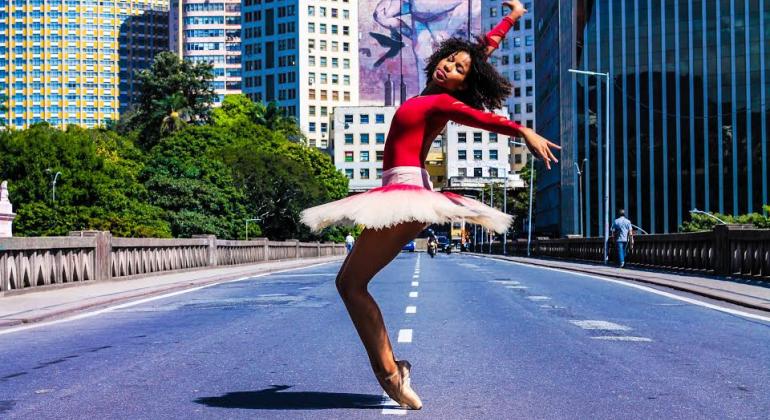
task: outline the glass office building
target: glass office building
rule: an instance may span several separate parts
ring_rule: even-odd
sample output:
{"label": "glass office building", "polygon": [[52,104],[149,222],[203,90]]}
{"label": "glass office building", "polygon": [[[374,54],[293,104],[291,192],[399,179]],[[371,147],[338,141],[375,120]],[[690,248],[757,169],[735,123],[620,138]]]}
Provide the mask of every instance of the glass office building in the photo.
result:
{"label": "glass office building", "polygon": [[[562,143],[561,166],[550,173],[540,172],[536,226],[541,232],[556,235],[580,233],[582,220],[586,236],[600,236],[603,232],[603,200],[605,180],[604,146],[610,146],[610,209],[612,217],[622,207],[634,224],[651,233],[675,232],[693,209],[735,214],[759,212],[768,201],[768,148],[767,131],[770,124],[766,99],[770,91],[770,4],[764,0],[668,0],[638,1],[544,0],[536,3],[540,12],[536,30],[537,121],[540,132]],[[605,100],[605,79],[569,73],[568,68],[610,73],[609,110]],[[606,117],[610,125],[609,139],[605,133]],[[582,168],[582,177],[578,178],[578,168]]]}
{"label": "glass office building", "polygon": [[117,119],[122,100],[129,101],[135,88],[130,76],[134,70],[149,67],[156,52],[167,49],[168,1],[162,0],[98,1],[92,0],[0,0],[0,91],[6,98],[7,112],[2,116],[9,127],[24,128],[33,123],[46,121],[55,126],[76,125],[91,127],[101,124],[110,119]]}

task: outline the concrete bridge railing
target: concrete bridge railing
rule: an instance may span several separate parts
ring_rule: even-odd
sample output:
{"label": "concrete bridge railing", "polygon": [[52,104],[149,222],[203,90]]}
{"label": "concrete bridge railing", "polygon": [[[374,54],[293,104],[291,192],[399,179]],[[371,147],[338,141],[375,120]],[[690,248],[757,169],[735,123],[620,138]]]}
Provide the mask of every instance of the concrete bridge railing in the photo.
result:
{"label": "concrete bridge railing", "polygon": [[[627,263],[641,267],[657,268],[707,274],[745,277],[770,280],[770,229],[756,229],[750,226],[740,225],[718,225],[710,232],[643,235],[637,235],[632,248],[626,258]],[[530,248],[531,256],[573,260],[592,261],[599,262],[603,261],[603,238],[533,239]],[[508,242],[506,252],[510,255],[527,255],[527,241],[520,241]],[[502,254],[502,244],[498,242],[492,244],[492,254]],[[610,241],[610,251],[611,261],[616,260],[614,241]],[[477,245],[477,252],[489,252],[488,244],[482,249]]]}
{"label": "concrete bridge railing", "polygon": [[291,259],[312,258],[346,254],[344,244],[324,243],[304,243],[296,240],[282,241],[273,241],[263,238],[247,241],[219,240],[212,235],[203,235],[187,239],[113,238],[109,232],[72,232],[69,237],[9,238],[0,238],[0,296],[9,292],[63,284],[133,278],[152,274]]}

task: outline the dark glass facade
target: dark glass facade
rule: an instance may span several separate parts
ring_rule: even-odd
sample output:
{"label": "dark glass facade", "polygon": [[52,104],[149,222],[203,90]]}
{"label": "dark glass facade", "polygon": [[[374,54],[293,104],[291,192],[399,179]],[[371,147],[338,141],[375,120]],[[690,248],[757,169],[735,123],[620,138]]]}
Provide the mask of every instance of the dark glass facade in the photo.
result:
{"label": "dark glass facade", "polygon": [[[547,101],[555,79],[559,80],[561,110],[558,118],[540,114],[554,109],[538,105],[538,130],[562,143],[562,163],[557,173],[539,176],[539,203],[559,197],[558,215],[547,205],[538,211],[536,225],[541,232],[559,235],[580,232],[580,193],[583,197],[583,218],[586,236],[600,236],[603,232],[605,118],[610,117],[610,210],[613,216],[622,207],[634,224],[651,233],[675,232],[693,209],[738,214],[762,211],[762,204],[768,204],[768,128],[770,121],[766,99],[770,91],[770,2],[763,0],[665,0],[583,1],[545,0],[537,3],[540,11],[549,6],[557,11],[550,22],[545,19],[536,26],[536,60],[545,62],[558,50],[559,64],[536,69],[538,100]],[[605,105],[605,79],[568,73],[567,68],[610,73],[610,110]],[[585,161],[581,192],[577,187],[577,171],[574,164]],[[552,40],[554,27],[560,27],[557,43]]]}

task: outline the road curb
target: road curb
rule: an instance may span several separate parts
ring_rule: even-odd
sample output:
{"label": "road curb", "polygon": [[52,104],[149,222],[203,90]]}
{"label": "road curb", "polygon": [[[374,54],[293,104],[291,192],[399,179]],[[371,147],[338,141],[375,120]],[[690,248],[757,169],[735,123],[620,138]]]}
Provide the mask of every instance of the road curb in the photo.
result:
{"label": "road curb", "polygon": [[24,317],[0,319],[0,330],[5,328],[31,324],[63,317],[93,309],[100,308],[122,303],[127,303],[142,298],[147,298],[192,288],[227,282],[245,277],[268,274],[279,271],[294,269],[321,263],[334,262],[335,258],[324,258],[320,259],[306,260],[301,264],[284,267],[268,268],[255,267],[252,271],[228,275],[215,275],[196,280],[178,282],[137,292],[127,291],[120,295],[102,299],[98,297],[88,298],[96,301],[80,304],[60,310],[54,310],[38,315]]}
{"label": "road curb", "polygon": [[754,303],[727,295],[726,293],[734,294],[730,292],[721,293],[714,291],[704,290],[704,288],[689,284],[677,282],[673,280],[657,280],[645,278],[641,278],[627,275],[599,272],[587,268],[571,267],[550,264],[544,261],[524,261],[514,260],[504,256],[484,254],[468,253],[471,255],[513,262],[528,265],[550,268],[557,268],[562,270],[578,272],[598,276],[622,280],[626,280],[648,284],[652,284],[690,293],[709,298],[722,301],[740,306],[765,312],[770,312],[770,306]]}

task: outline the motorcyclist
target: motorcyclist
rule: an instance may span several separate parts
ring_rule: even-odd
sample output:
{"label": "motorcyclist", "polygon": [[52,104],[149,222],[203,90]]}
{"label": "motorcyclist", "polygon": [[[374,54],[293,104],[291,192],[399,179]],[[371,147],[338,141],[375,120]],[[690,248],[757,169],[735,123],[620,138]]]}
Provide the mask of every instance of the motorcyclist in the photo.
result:
{"label": "motorcyclist", "polygon": [[429,230],[428,232],[429,234],[427,243],[428,247],[429,254],[433,257],[435,255],[438,248],[438,240],[433,230]]}

